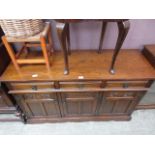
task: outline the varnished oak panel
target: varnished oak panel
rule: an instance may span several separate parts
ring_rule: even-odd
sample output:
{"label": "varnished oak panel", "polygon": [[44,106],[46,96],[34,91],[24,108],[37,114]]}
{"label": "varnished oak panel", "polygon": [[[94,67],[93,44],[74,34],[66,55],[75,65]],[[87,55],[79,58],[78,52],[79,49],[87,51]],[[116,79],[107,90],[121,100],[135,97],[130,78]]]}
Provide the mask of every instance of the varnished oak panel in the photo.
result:
{"label": "varnished oak panel", "polygon": [[75,93],[61,93],[62,98],[62,102],[64,111],[64,117],[73,117],[82,116],[80,117],[85,116],[94,116],[96,111],[98,100],[99,95],[98,93],[90,92],[86,92],[80,93],[82,92],[75,92],[77,93],[73,92]]}
{"label": "varnished oak panel", "polygon": [[30,118],[45,117],[49,117],[53,118],[54,117],[58,118],[62,116],[61,115],[56,94],[24,94],[19,96],[18,95],[19,106],[23,109],[25,114],[28,119]]}
{"label": "varnished oak panel", "polygon": [[109,114],[110,115],[118,115],[116,114],[130,115],[134,110],[142,96],[146,93],[141,91],[137,92],[121,92],[117,91],[115,92],[111,91],[113,92],[109,92],[103,93],[103,94],[100,106],[98,110],[98,114],[101,115]]}
{"label": "varnished oak panel", "polygon": [[[64,64],[63,60],[63,56],[61,52],[55,52],[54,55],[50,70],[50,72],[48,72],[45,65],[25,65],[21,67],[21,71],[20,73],[16,71],[13,65],[11,63],[4,73],[1,78],[1,81],[54,81],[69,80],[67,81],[75,80],[79,80],[79,76],[83,76],[83,80],[97,80],[101,79],[108,80],[139,80],[144,79],[142,80],[151,79],[155,79],[155,70],[147,60],[141,53],[136,50],[121,50],[120,54],[116,63],[116,74],[112,76],[109,72],[109,68],[113,52],[113,51],[108,50],[110,51],[104,51],[100,54],[99,54],[95,51],[80,51],[72,52],[72,53],[69,60],[70,68],[70,74],[68,75],[64,75],[63,72]],[[33,73],[39,75],[36,77],[32,77]]]}
{"label": "varnished oak panel", "polygon": [[133,101],[128,99],[129,100],[122,99],[119,99],[115,100],[106,100],[103,102],[102,103],[102,104],[99,110],[99,115],[109,114],[113,115],[116,114],[114,115],[119,114],[128,114],[128,110],[131,104],[133,104]]}

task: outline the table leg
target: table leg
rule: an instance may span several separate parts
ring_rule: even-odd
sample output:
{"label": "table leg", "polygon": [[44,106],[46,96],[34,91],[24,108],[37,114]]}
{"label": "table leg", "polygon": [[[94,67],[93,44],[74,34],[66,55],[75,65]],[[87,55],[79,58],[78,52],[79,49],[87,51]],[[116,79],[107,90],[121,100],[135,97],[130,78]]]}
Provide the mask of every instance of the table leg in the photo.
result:
{"label": "table leg", "polygon": [[62,51],[63,51],[64,57],[64,66],[65,64],[64,69],[64,73],[65,75],[69,74],[69,70],[68,57],[67,49],[66,45],[66,41],[67,37],[66,39],[67,35],[67,24],[63,23],[58,23],[57,21],[56,26],[56,28],[58,36]]}
{"label": "table leg", "polygon": [[119,52],[126,37],[128,33],[130,26],[130,22],[128,21],[122,21],[117,23],[119,32],[115,48],[114,53],[112,59],[111,67],[110,68],[110,72],[111,74],[115,74],[115,72],[114,68],[115,62]]}
{"label": "table leg", "polygon": [[67,51],[69,55],[71,55],[70,46],[70,26],[68,22],[66,25],[67,26],[66,30],[67,28],[66,32],[67,30],[66,34],[67,33],[66,39],[67,43]]}
{"label": "table leg", "polygon": [[101,53],[103,41],[105,33],[106,28],[107,26],[107,22],[102,22],[102,28],[101,33],[99,46],[98,53]]}

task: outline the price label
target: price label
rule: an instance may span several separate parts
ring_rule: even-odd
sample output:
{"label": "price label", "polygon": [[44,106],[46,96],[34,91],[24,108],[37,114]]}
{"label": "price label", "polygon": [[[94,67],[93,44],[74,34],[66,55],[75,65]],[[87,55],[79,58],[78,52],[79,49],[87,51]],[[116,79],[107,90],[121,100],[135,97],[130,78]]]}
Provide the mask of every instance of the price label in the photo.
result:
{"label": "price label", "polygon": [[84,76],[78,76],[78,79],[84,79]]}
{"label": "price label", "polygon": [[38,77],[38,74],[32,74],[33,79],[34,78]]}

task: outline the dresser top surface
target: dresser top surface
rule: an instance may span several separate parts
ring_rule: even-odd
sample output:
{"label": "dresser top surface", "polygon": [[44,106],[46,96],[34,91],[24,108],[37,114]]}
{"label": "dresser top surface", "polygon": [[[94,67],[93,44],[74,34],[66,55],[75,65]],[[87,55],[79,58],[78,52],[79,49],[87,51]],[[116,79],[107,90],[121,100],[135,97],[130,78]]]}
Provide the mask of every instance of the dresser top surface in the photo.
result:
{"label": "dresser top surface", "polygon": [[155,70],[143,55],[137,50],[121,50],[121,51],[116,62],[115,68],[116,72],[114,75],[110,74],[109,71],[110,66],[112,58],[113,51],[111,50],[106,50],[99,54],[95,51],[82,51],[78,50],[80,51],[72,51],[71,57],[70,55],[69,58],[69,65],[70,71],[69,75],[64,75],[64,68],[63,53],[61,52],[57,52],[53,53],[53,58],[52,56],[50,60],[51,64],[51,70],[48,72],[45,65],[24,65],[20,67],[21,72],[17,72],[11,62],[9,65],[1,77],[1,81],[37,81],[51,81],[84,80],[136,80],[155,79]]}

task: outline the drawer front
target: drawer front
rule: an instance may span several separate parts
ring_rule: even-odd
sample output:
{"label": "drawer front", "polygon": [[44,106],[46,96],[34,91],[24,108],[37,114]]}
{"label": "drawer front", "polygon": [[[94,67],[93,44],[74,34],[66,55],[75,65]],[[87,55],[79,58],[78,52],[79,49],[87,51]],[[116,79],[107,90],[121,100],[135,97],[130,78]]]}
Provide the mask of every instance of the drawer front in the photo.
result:
{"label": "drawer front", "polygon": [[20,83],[11,83],[9,87],[12,89],[10,90],[41,90],[54,88],[54,83],[52,82],[33,82],[35,83],[27,82],[23,83],[19,82]]}
{"label": "drawer front", "polygon": [[87,91],[99,91],[102,89],[126,89],[135,88],[142,89],[148,87],[149,87],[149,81],[80,81],[74,82],[76,81],[70,82],[65,82],[59,81],[61,82],[13,82],[10,84],[9,85],[10,90],[14,90],[18,91],[23,90],[21,91],[28,90],[35,91],[33,90],[44,91],[48,90],[50,91],[55,90],[55,91],[60,89],[60,91],[68,91],[72,92],[80,90],[82,91],[86,90]]}
{"label": "drawer front", "polygon": [[59,82],[59,84],[60,88],[65,89],[85,89],[85,88],[87,89],[92,88],[90,89],[96,88],[100,88],[102,84],[102,81],[83,81],[77,82],[79,81],[75,82],[76,81],[72,82]]}
{"label": "drawer front", "polygon": [[143,88],[148,87],[149,81],[145,80],[147,81],[107,81],[105,85],[106,88],[116,88],[114,87],[119,88],[132,88],[136,87],[140,88],[138,87],[142,88],[141,87]]}
{"label": "drawer front", "polygon": [[74,90],[79,90],[83,91],[84,90],[89,91],[93,90],[100,91],[102,89],[104,92],[104,89],[110,89],[108,90],[115,89],[125,89],[123,90],[128,89],[142,89],[146,88],[145,89],[149,87],[149,81],[145,80],[146,81],[109,81],[100,80],[96,81],[82,81],[74,82],[76,81],[70,82],[59,82],[59,88],[65,90],[70,90],[74,92]]}

